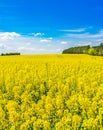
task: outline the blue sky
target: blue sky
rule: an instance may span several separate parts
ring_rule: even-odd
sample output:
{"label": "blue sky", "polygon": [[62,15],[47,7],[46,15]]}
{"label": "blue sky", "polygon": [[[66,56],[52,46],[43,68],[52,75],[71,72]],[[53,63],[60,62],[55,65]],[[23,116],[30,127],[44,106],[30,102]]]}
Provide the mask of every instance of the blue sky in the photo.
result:
{"label": "blue sky", "polygon": [[99,43],[103,42],[103,1],[101,0],[17,0],[0,0],[0,53],[5,52],[17,51],[23,53],[23,54],[32,53],[61,53],[63,49],[71,47],[71,46],[88,45],[88,44],[92,46],[94,45],[98,45]]}

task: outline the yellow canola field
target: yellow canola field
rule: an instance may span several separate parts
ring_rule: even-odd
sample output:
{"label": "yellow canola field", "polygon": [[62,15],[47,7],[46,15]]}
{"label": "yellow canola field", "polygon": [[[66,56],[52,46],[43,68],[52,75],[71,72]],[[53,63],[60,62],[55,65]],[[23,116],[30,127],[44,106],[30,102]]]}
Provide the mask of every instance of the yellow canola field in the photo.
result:
{"label": "yellow canola field", "polygon": [[103,57],[90,56],[86,55],[62,55],[35,55],[13,56],[1,56],[0,59],[0,130],[103,130]]}

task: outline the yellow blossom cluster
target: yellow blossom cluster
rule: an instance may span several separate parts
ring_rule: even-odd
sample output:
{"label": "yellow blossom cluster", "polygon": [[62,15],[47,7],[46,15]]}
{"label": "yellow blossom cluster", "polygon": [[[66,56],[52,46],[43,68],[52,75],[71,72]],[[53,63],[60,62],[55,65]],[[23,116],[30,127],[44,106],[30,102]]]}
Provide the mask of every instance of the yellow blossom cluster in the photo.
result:
{"label": "yellow blossom cluster", "polygon": [[103,128],[103,57],[90,56],[86,55],[68,55],[57,54],[53,55],[30,55],[12,56],[8,56],[0,57],[0,130],[102,130]]}

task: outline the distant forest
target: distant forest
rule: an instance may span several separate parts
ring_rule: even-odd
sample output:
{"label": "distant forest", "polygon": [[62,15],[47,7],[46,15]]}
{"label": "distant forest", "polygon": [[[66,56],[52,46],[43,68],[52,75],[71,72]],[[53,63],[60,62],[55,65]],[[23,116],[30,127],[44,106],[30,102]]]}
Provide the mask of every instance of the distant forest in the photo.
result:
{"label": "distant forest", "polygon": [[90,45],[85,46],[81,46],[73,47],[63,50],[62,54],[87,54],[92,55],[103,56],[103,43],[99,43],[101,44],[97,46],[94,46],[90,47]]}
{"label": "distant forest", "polygon": [[1,56],[7,56],[16,55],[20,55],[20,53],[16,52],[12,52],[8,53],[1,53]]}

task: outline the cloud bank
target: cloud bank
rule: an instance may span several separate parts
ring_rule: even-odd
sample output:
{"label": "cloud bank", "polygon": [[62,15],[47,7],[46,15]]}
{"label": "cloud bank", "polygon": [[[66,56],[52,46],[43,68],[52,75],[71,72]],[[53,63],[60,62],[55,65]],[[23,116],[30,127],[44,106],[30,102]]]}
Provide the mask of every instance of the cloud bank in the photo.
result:
{"label": "cloud bank", "polygon": [[74,30],[69,30],[66,32],[64,31],[62,35],[59,37],[54,38],[50,36],[51,37],[47,37],[44,33],[37,32],[39,33],[32,33],[32,35],[23,35],[16,32],[0,32],[0,53],[15,52],[20,52],[22,54],[40,54],[57,53],[62,53],[62,50],[73,46],[86,45],[99,45],[102,41],[103,43],[103,29],[99,30],[98,32],[94,34],[89,32],[87,32],[85,28],[81,28],[81,29]]}
{"label": "cloud bank", "polygon": [[86,28],[80,28],[78,29],[72,29],[68,30],[70,29],[66,30],[61,30],[59,31],[68,32],[72,32],[76,33],[85,32],[86,30]]}

